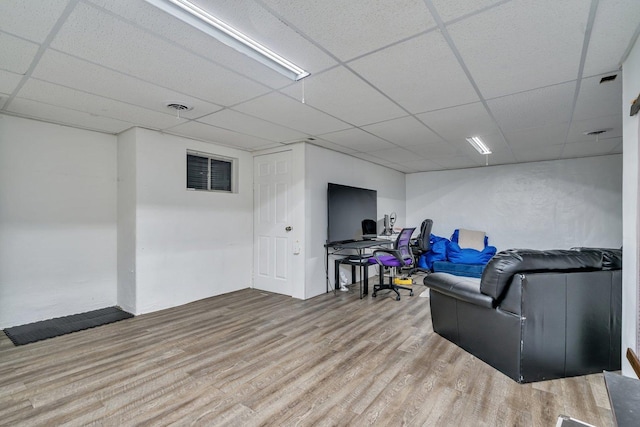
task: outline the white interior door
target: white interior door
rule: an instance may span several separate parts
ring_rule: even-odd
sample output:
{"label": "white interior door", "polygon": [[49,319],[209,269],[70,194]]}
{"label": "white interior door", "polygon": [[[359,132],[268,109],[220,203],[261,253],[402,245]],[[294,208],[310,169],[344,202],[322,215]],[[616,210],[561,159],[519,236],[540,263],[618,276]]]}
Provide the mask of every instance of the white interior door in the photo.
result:
{"label": "white interior door", "polygon": [[290,270],[292,253],[291,244],[291,204],[290,200],[291,186],[291,151],[287,151],[278,153],[256,156],[254,161],[254,288],[287,295],[292,295],[291,274]]}

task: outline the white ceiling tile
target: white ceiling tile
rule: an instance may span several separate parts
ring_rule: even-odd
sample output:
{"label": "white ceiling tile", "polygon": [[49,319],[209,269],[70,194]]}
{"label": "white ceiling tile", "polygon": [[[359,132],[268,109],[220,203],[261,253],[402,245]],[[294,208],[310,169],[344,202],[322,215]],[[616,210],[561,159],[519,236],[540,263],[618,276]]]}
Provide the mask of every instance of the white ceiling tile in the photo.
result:
{"label": "white ceiling tile", "polygon": [[615,138],[601,139],[598,141],[593,140],[584,142],[572,143],[567,143],[564,147],[562,158],[571,158],[593,156],[610,154],[610,153],[615,152],[615,150],[622,141],[622,137],[613,137]]}
{"label": "white ceiling tile", "polygon": [[0,28],[4,31],[38,43],[42,43],[53,28],[54,25],[61,15],[70,0],[2,0],[0,3]]}
{"label": "white ceiling tile", "polygon": [[272,93],[241,104],[233,109],[256,117],[260,117],[268,121],[312,135],[317,135],[339,130],[347,129],[351,126],[341,121],[300,102],[278,93]]}
{"label": "white ceiling tile", "polygon": [[223,107],[206,102],[200,99],[149,83],[145,81],[90,63],[56,51],[49,50],[42,57],[32,75],[42,80],[68,87],[72,87],[86,92],[113,99],[117,99],[127,103],[164,113],[176,114],[165,106],[169,101],[182,103],[194,108],[190,111],[184,111],[180,113],[181,117],[190,118],[196,118],[219,110]]}
{"label": "white ceiling tile", "polygon": [[329,149],[334,151],[341,152],[347,154],[353,154],[357,152],[351,148],[347,147],[324,140],[320,138],[317,138],[309,142],[310,144],[318,146]]}
{"label": "white ceiling tile", "polygon": [[267,93],[269,89],[264,86],[232,72],[161,39],[94,7],[80,2],[52,43],[52,47],[62,51],[160,86],[169,87],[176,91],[194,96],[205,97],[212,103],[227,106]]}
{"label": "white ceiling tile", "polygon": [[480,136],[496,132],[498,128],[482,103],[473,103],[416,115],[416,117],[436,132],[442,137],[447,140],[460,140],[464,141],[466,137],[475,136]]}
{"label": "white ceiling tile", "polygon": [[634,33],[640,25],[640,0],[599,0],[597,11],[584,67],[584,75],[593,75],[605,73],[619,69],[624,54]]}
{"label": "white ceiling tile", "polygon": [[[414,172],[421,172],[442,170],[445,168],[429,160],[425,159],[420,159],[418,160],[414,160],[405,162],[401,165],[405,166],[408,170],[412,170]],[[404,172],[411,173],[406,171]]]}
{"label": "white ceiling tile", "polygon": [[391,44],[433,27],[435,23],[422,0],[398,0],[391,2],[384,0],[333,0],[298,2],[293,6],[290,0],[263,0],[266,4],[303,33],[344,61]]}
{"label": "white ceiling tile", "polygon": [[574,114],[574,120],[584,120],[599,117],[603,115],[609,115],[620,114],[622,107],[622,73],[618,72],[615,80],[600,84],[600,79],[606,75],[601,75],[589,78],[582,79],[579,93]]}
{"label": "white ceiling tile", "polygon": [[414,162],[405,162],[401,163],[392,163],[388,165],[385,166],[385,167],[393,169],[406,174],[419,172],[420,170],[413,167],[410,165]]}
{"label": "white ceiling tile", "polygon": [[127,122],[132,126],[139,125],[156,129],[163,129],[184,121],[184,119],[179,120],[168,111],[161,113],[102,97],[57,85],[33,79],[29,79],[23,86],[17,95],[22,98],[62,107],[67,109],[80,111],[95,115]]}
{"label": "white ceiling tile", "polygon": [[351,62],[349,66],[382,91],[412,113],[417,113],[478,101],[478,96],[456,58],[440,32],[433,31],[418,37],[398,44]]}
{"label": "white ceiling tile", "polygon": [[39,47],[37,44],[0,32],[0,63],[0,69],[20,74],[25,74],[34,59]]}
{"label": "white ceiling tile", "polygon": [[[329,112],[356,126],[364,125],[395,117],[399,117],[407,113],[379,92],[344,67],[337,67],[331,70],[304,79],[304,99],[307,104],[325,112]],[[293,97],[301,96],[302,82],[281,91]]]}
{"label": "white ceiling tile", "polygon": [[484,97],[490,98],[573,80],[577,77],[585,29],[589,12],[590,2],[582,0],[538,0],[534,2],[528,1],[511,1],[448,26],[449,33]]}
{"label": "white ceiling tile", "polygon": [[416,156],[428,159],[434,157],[438,157],[460,155],[465,154],[457,145],[441,140],[437,142],[429,142],[425,141],[419,144],[405,147],[408,150],[416,154]]}
{"label": "white ceiling tile", "polygon": [[472,1],[466,0],[430,0],[436,9],[441,18],[445,22],[472,14],[487,8],[496,4],[504,2],[504,0],[476,0]]}
{"label": "white ceiling tile", "polygon": [[349,129],[327,134],[321,135],[322,139],[344,146],[359,152],[369,152],[394,147],[394,145],[376,136],[357,128]]}
{"label": "white ceiling tile", "polygon": [[567,83],[524,92],[486,101],[499,125],[504,130],[522,129],[545,126],[570,121],[576,82]]}
{"label": "white ceiling tile", "polygon": [[484,165],[484,159],[475,159],[472,157],[463,155],[461,156],[435,157],[428,159],[441,167],[447,169],[457,169],[478,167]]}
{"label": "white ceiling tile", "polygon": [[424,143],[439,143],[443,140],[435,134],[423,124],[411,116],[400,118],[386,121],[362,127],[363,129],[376,135],[397,145],[406,147],[418,145]]}
{"label": "white ceiling tile", "polygon": [[391,162],[398,163],[410,161],[415,159],[415,154],[408,150],[398,147],[393,147],[380,150],[372,150],[368,152],[374,156],[385,160]]}
{"label": "white ceiling tile", "polygon": [[553,145],[538,147],[518,147],[513,149],[513,152],[518,162],[530,162],[552,160],[556,160],[560,158],[563,150],[563,143],[558,145]]}
{"label": "white ceiling tile", "polygon": [[4,93],[0,92],[0,110],[4,108],[5,105],[8,100],[9,96],[7,93]]}
{"label": "white ceiling tile", "polygon": [[22,79],[23,75],[13,73],[6,71],[0,70],[0,92],[8,94],[13,93]]}
{"label": "white ceiling tile", "polygon": [[216,113],[199,118],[198,121],[215,126],[277,142],[281,142],[304,139],[308,136],[301,132],[297,131],[256,118],[233,110],[226,109]]}
{"label": "white ceiling tile", "polygon": [[92,130],[116,134],[128,129],[132,126],[131,123],[126,122],[101,116],[97,116],[83,111],[71,110],[63,107],[45,104],[41,102],[34,101],[26,99],[14,98],[6,109],[10,112],[26,117]]}
{"label": "white ceiling tile", "polygon": [[214,142],[223,145],[244,149],[249,151],[272,147],[274,142],[242,134],[202,123],[192,121],[190,122],[178,125],[167,130],[166,132],[201,140]]}
{"label": "white ceiling tile", "polygon": [[373,156],[373,155],[369,153],[365,153],[359,152],[361,153],[356,153],[352,154],[353,156],[369,162],[385,166],[389,165],[393,163],[389,159]]}
{"label": "white ceiling tile", "polygon": [[[628,114],[628,102],[621,100],[621,75],[612,83],[599,84],[599,78],[615,70],[638,29],[640,1],[634,0],[435,0],[291,2],[287,0],[195,0],[225,20],[312,72],[303,82],[292,82],[141,0],[72,0],[28,1],[0,0],[0,110],[11,114],[113,133],[138,125],[252,151],[302,141],[355,156],[403,172],[484,166],[486,157],[477,154],[463,138],[479,134],[490,147],[489,165],[621,153],[622,114]],[[598,5],[582,77],[578,72],[590,5]],[[195,106],[192,111],[182,112],[183,121],[176,120],[175,112],[164,107],[167,100]],[[435,27],[429,7],[444,21],[450,40]],[[584,131],[611,127],[598,143]],[[490,111],[485,111],[471,83],[476,82]],[[572,112],[579,77],[580,89]],[[51,45],[38,46],[52,36]],[[33,65],[32,75],[21,75]]]}
{"label": "white ceiling tile", "polygon": [[534,149],[538,147],[563,144],[567,134],[568,126],[568,122],[558,124],[533,128],[505,131],[504,134],[512,148],[521,149]]}

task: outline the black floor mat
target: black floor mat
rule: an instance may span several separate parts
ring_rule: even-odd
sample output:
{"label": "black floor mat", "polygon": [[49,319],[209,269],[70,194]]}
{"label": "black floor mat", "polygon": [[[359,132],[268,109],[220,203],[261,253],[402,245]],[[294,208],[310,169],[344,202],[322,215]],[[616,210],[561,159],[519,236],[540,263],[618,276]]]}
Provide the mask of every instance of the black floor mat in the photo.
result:
{"label": "black floor mat", "polygon": [[4,329],[5,333],[16,346],[30,343],[74,332],[119,321],[125,319],[133,317],[133,315],[122,310],[116,307],[110,307],[92,311],[28,324]]}

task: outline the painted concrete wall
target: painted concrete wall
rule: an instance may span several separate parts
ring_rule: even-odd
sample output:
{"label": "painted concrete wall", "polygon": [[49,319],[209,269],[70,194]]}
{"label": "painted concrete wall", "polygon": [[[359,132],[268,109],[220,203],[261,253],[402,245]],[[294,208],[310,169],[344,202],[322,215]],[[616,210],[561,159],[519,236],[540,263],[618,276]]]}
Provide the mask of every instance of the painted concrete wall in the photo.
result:
{"label": "painted concrete wall", "polygon": [[489,237],[489,243],[500,250],[514,248],[548,249],[581,246],[621,247],[622,243],[622,155],[607,156],[499,166],[461,170],[420,173],[407,175],[407,223],[420,224],[424,218],[434,219],[433,234],[449,238],[456,227],[485,231]]}
{"label": "painted concrete wall", "polygon": [[118,305],[126,311],[132,313],[136,313],[136,187],[137,183],[136,174],[136,135],[137,131],[135,128],[118,135],[118,189],[117,196],[118,234],[117,250],[118,266],[118,285],[117,289]]}
{"label": "painted concrete wall", "polygon": [[[349,156],[312,145],[307,145],[305,154],[306,158],[306,241],[305,249],[306,257],[306,284],[305,297],[309,298],[326,292],[325,244],[327,237],[327,186],[328,182],[376,190],[378,198],[377,213],[380,221],[386,213],[396,212],[397,216],[396,227],[405,226],[405,185],[403,173],[380,166]],[[328,270],[331,286],[334,281],[334,268],[330,260]]]}
{"label": "painted concrete wall", "polygon": [[[253,230],[252,157],[250,153],[216,145],[142,129],[136,129],[136,314],[150,312],[251,286]],[[186,153],[187,149],[239,159],[239,190],[237,194],[186,190]]]}
{"label": "painted concrete wall", "polygon": [[[623,152],[624,160],[623,164],[624,176],[623,194],[624,198],[623,211],[624,234],[623,273],[623,299],[622,346],[623,350],[630,348],[640,350],[637,339],[639,324],[638,289],[640,266],[638,262],[640,254],[638,247],[639,234],[638,221],[640,213],[638,209],[640,188],[639,189],[640,173],[638,167],[640,160],[638,145],[640,141],[640,119],[638,115],[632,117],[628,114],[631,103],[640,94],[640,41],[637,41],[630,54],[623,65],[623,97],[622,101],[623,123]],[[622,370],[623,374],[632,378],[635,374],[623,355]]]}
{"label": "painted concrete wall", "polygon": [[0,115],[0,328],[8,327],[116,305],[116,276],[117,248],[116,213],[117,171],[116,158],[117,142],[114,136],[8,116]]}

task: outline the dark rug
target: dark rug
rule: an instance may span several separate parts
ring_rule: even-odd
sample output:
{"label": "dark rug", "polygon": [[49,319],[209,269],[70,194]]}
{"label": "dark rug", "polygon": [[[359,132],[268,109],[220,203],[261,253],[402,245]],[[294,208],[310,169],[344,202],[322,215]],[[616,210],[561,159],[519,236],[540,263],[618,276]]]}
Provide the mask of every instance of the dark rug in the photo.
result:
{"label": "dark rug", "polygon": [[88,312],[46,320],[4,329],[5,333],[16,346],[22,345],[95,327],[115,322],[133,317],[133,315],[122,310],[117,307],[110,307]]}

